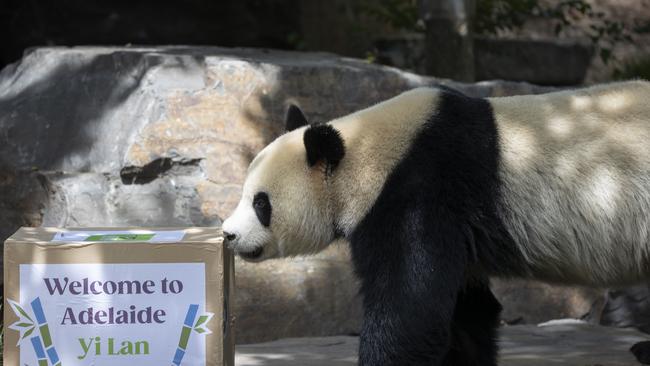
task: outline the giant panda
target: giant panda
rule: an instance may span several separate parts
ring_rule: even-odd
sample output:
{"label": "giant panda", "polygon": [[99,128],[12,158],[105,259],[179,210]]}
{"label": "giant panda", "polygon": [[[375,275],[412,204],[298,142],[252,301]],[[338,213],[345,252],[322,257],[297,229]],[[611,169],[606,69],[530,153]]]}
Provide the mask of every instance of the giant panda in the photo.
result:
{"label": "giant panda", "polygon": [[[231,247],[244,259],[254,261],[319,252],[338,239],[349,242],[355,271],[359,278],[364,310],[359,349],[359,365],[497,365],[497,329],[501,307],[489,288],[488,276],[532,278],[555,283],[604,287],[629,284],[650,278],[650,82],[632,81],[536,95],[476,99],[445,88],[418,88],[371,107],[327,123],[309,125],[303,113],[294,105],[287,110],[287,131],[262,150],[250,164],[241,199],[231,216],[223,222],[224,236]],[[648,352],[637,346],[637,358]]]}

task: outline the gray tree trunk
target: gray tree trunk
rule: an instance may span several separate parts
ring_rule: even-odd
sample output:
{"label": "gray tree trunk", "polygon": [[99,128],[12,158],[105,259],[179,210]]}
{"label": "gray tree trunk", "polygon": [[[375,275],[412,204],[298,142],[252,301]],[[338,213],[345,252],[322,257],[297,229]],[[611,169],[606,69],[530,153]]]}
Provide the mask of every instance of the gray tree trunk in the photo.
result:
{"label": "gray tree trunk", "polygon": [[475,80],[473,45],[473,21],[475,10],[475,0],[419,0],[419,9],[421,17],[425,21],[426,29],[426,39],[425,60],[427,73],[434,76],[463,81],[471,81]]}

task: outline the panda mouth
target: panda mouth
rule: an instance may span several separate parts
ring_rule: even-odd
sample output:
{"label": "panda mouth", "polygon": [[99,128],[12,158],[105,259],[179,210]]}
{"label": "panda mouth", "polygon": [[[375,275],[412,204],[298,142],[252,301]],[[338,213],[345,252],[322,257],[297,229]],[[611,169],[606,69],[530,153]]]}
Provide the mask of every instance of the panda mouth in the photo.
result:
{"label": "panda mouth", "polygon": [[263,247],[257,247],[257,248],[251,251],[247,252],[240,252],[238,253],[242,258],[250,260],[258,259],[262,254],[263,252]]}

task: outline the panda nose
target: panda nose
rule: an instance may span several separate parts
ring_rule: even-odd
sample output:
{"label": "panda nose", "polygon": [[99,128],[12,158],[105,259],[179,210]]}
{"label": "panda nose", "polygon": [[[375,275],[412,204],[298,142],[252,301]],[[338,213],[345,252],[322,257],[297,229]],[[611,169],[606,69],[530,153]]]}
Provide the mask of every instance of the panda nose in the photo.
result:
{"label": "panda nose", "polygon": [[234,241],[237,237],[237,235],[229,232],[224,231],[223,233],[226,240],[230,241],[230,242]]}

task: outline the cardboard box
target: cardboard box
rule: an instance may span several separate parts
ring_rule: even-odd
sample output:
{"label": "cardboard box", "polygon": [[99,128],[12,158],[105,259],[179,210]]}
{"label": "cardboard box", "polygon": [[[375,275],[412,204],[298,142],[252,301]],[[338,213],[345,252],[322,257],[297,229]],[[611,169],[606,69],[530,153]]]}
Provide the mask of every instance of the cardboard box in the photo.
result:
{"label": "cardboard box", "polygon": [[4,366],[91,365],[97,366],[120,365],[184,365],[233,366],[234,361],[233,318],[231,314],[234,284],[233,254],[223,246],[220,229],[212,228],[94,228],[68,229],[46,228],[22,228],[4,243]]}

